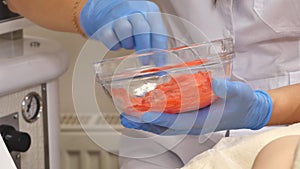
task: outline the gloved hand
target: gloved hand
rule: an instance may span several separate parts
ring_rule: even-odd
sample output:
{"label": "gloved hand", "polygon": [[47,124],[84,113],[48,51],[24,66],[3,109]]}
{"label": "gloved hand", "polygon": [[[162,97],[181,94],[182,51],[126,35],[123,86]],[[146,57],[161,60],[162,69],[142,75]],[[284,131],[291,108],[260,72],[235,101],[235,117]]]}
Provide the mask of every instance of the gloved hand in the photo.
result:
{"label": "gloved hand", "polygon": [[[88,0],[84,6],[80,14],[80,19],[81,27],[88,36],[101,41],[111,50],[117,50],[121,48],[130,49],[134,49],[138,52],[145,51],[151,51],[155,49],[167,49],[167,37],[165,29],[158,6],[152,2],[144,0],[133,1],[127,0]],[[159,66],[165,64],[164,57],[153,56],[154,63]],[[145,65],[149,64],[151,57],[141,59],[142,63]]]}
{"label": "gloved hand", "polygon": [[[272,101],[269,95],[265,92],[260,90],[254,91],[247,85],[241,82],[232,82],[219,79],[215,79],[212,83],[213,91],[220,98],[210,106],[198,111],[194,111],[178,114],[168,114],[153,112],[147,112],[140,118],[129,116],[125,114],[121,114],[121,121],[122,125],[128,128],[132,128],[152,132],[157,134],[166,135],[191,134],[192,135],[204,134],[209,132],[233,129],[251,129],[255,130],[264,127],[268,122],[272,114]],[[219,108],[224,108],[223,111]]]}

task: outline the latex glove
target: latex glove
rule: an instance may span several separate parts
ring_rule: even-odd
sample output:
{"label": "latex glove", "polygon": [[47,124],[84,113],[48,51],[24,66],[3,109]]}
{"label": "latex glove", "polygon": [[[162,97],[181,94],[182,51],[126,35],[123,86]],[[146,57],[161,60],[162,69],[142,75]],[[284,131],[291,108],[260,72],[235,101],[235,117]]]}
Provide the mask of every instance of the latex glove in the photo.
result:
{"label": "latex glove", "polygon": [[[167,49],[167,40],[166,31],[161,16],[159,8],[155,3],[144,0],[135,1],[125,0],[88,0],[84,6],[80,14],[80,19],[81,27],[88,36],[101,41],[111,50],[117,50],[121,48],[130,49],[134,49],[138,52],[145,51],[151,51],[155,49]],[[152,56],[156,65],[163,65],[165,57]],[[150,57],[141,59],[142,63],[146,65],[150,63],[151,59]]]}
{"label": "latex glove", "polygon": [[[209,132],[232,129],[251,129],[255,130],[264,127],[268,122],[272,114],[272,101],[269,95],[265,92],[260,90],[254,91],[247,85],[241,82],[231,82],[219,79],[215,79],[212,83],[213,91],[220,98],[210,106],[198,111],[194,111],[177,114],[168,114],[153,112],[148,112],[142,115],[140,119],[136,117],[129,116],[125,114],[121,114],[121,121],[122,125],[128,128],[132,128],[152,132],[158,134],[165,135],[188,134],[195,135],[204,134]],[[218,105],[223,105],[224,110],[211,112],[209,111],[213,106],[218,107]]]}

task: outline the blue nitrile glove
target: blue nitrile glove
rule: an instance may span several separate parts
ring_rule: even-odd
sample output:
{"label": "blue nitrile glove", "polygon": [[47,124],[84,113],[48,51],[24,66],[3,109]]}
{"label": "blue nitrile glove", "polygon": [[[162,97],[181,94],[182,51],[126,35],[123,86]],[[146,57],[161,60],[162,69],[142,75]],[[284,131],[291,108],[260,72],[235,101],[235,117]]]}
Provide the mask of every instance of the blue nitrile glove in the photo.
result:
{"label": "blue nitrile glove", "polygon": [[[155,3],[144,0],[137,0],[133,1],[127,0],[88,0],[84,6],[80,14],[80,20],[81,26],[87,36],[101,41],[111,50],[117,50],[121,48],[130,49],[134,49],[138,52],[148,51],[152,51],[156,49],[167,49],[167,37],[166,32],[159,8]],[[163,65],[165,57],[159,57],[153,56],[155,65]],[[144,65],[149,64],[150,58],[149,57],[141,59],[141,60]]]}
{"label": "blue nitrile glove", "polygon": [[[256,130],[265,126],[268,122],[272,114],[272,101],[270,97],[266,92],[259,90],[253,91],[247,84],[240,82],[232,82],[220,79],[215,79],[212,84],[213,90],[216,95],[220,98],[210,106],[198,111],[194,111],[178,114],[168,114],[153,112],[147,112],[140,118],[129,116],[125,114],[121,114],[121,121],[122,125],[128,128],[132,128],[151,132],[163,135],[168,135],[189,134],[194,135],[203,134],[214,131],[218,131],[232,129],[251,129]],[[214,106],[219,110],[218,105],[223,105],[223,111],[210,111]]]}

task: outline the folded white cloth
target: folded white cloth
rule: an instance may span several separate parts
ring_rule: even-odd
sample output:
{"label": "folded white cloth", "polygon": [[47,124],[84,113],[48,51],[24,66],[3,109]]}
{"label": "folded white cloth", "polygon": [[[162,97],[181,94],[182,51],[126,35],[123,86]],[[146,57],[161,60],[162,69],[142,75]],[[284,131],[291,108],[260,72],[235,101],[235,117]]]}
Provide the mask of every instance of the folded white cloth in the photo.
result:
{"label": "folded white cloth", "polygon": [[279,128],[264,132],[258,134],[245,136],[235,137],[228,137],[224,138],[217,144],[211,149],[193,158],[189,163],[185,165],[182,169],[228,169],[251,169],[253,163],[257,155],[264,146],[270,142],[280,137],[291,135],[300,135],[300,122],[286,127]]}

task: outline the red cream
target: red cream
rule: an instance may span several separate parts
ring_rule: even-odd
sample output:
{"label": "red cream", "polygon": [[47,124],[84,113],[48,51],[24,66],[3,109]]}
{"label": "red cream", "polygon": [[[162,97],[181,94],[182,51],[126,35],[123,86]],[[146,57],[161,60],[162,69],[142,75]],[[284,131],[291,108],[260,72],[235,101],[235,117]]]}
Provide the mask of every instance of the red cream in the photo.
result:
{"label": "red cream", "polygon": [[198,73],[192,74],[182,74],[171,78],[171,80],[165,83],[156,86],[154,90],[148,92],[145,96],[141,97],[130,97],[125,89],[121,88],[116,88],[112,89],[113,99],[118,102],[118,105],[120,105],[125,113],[132,114],[143,114],[143,112],[162,112],[171,114],[185,112],[202,108],[207,106],[211,104],[216,98],[212,91],[211,84],[211,77],[209,72],[199,71]]}

